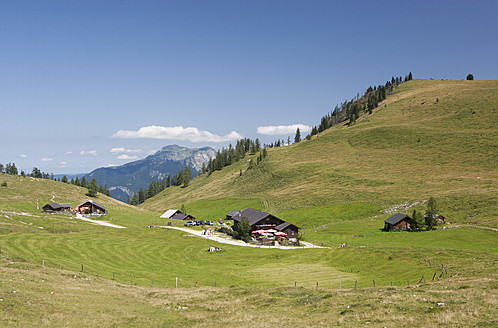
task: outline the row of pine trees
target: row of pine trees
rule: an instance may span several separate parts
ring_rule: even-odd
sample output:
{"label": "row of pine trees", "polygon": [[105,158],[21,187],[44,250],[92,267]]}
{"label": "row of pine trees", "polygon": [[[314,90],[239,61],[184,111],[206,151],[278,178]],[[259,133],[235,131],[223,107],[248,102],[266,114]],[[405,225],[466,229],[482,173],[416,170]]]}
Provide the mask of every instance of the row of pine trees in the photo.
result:
{"label": "row of pine trees", "polygon": [[393,93],[394,89],[404,82],[412,80],[413,76],[411,72],[403,79],[401,76],[397,77],[393,77],[383,85],[375,86],[370,86],[363,95],[356,94],[358,95],[350,100],[335,106],[333,111],[323,116],[318,126],[314,126],[307,138],[308,139],[312,136],[317,134],[335,125],[343,122],[349,120],[348,124],[350,125],[354,124],[359,117],[361,112],[368,112],[370,115],[374,109],[377,108],[379,103],[386,99],[387,95]]}

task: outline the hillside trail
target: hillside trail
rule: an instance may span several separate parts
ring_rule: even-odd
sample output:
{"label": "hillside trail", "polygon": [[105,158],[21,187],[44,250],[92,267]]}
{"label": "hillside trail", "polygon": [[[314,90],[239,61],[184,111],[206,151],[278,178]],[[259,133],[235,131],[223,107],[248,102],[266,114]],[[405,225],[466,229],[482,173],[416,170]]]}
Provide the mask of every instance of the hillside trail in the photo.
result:
{"label": "hillside trail", "polygon": [[89,219],[84,217],[79,213],[77,213],[75,218],[78,219],[95,224],[109,227],[121,229],[125,229],[126,227],[113,224],[106,221],[101,221]]}
{"label": "hillside trail", "polygon": [[321,248],[331,248],[329,247],[318,246],[308,242],[300,241],[303,246],[265,246],[248,244],[242,241],[229,238],[223,234],[218,233],[209,235],[202,234],[202,231],[194,230],[186,228],[167,226],[159,226],[157,227],[179,230],[193,235],[220,243],[233,245],[238,246],[252,247],[256,248],[275,249],[280,249],[284,250],[293,249],[298,249]]}

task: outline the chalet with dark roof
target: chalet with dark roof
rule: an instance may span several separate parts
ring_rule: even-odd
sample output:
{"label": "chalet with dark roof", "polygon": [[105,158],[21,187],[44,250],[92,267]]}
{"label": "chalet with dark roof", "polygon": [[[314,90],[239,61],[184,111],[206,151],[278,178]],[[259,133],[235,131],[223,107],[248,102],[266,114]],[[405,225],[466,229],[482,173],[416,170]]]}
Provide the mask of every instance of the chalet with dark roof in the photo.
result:
{"label": "chalet with dark roof", "polygon": [[68,203],[60,204],[55,202],[53,203],[49,203],[44,206],[43,207],[43,212],[48,213],[55,213],[59,212],[70,211],[71,209],[71,205]]}
{"label": "chalet with dark roof", "polygon": [[102,215],[107,215],[108,213],[107,209],[103,206],[92,200],[86,200],[86,201],[82,203],[75,208],[75,211],[81,213],[96,213]]}
{"label": "chalet with dark roof", "polygon": [[248,220],[251,227],[251,231],[260,230],[267,230],[272,229],[286,233],[289,238],[293,238],[297,237],[299,231],[299,227],[285,221],[271,214],[261,211],[255,210],[250,208],[246,208],[245,210],[233,214],[234,211],[230,212],[232,218],[233,218],[235,227],[244,219]]}
{"label": "chalet with dark roof", "polygon": [[396,213],[396,214],[390,217],[384,221],[385,225],[384,229],[385,231],[394,230],[411,230],[411,226],[413,225],[414,221],[412,218],[407,215],[399,213]]}

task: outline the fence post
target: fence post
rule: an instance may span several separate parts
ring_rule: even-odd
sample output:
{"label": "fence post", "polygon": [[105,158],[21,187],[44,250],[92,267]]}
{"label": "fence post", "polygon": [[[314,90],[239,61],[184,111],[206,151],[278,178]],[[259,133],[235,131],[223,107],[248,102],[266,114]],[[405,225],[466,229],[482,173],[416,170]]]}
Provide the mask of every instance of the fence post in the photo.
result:
{"label": "fence post", "polygon": [[196,287],[197,283],[197,281],[195,281],[195,286],[193,287]]}
{"label": "fence post", "polygon": [[316,283],[316,287],[318,290],[318,280]]}
{"label": "fence post", "polygon": [[42,267],[44,267],[44,260],[42,260]]}
{"label": "fence post", "polygon": [[355,280],[355,291],[357,287],[357,280]]}
{"label": "fence post", "polygon": [[391,288],[393,286],[393,282],[391,280]]}
{"label": "fence post", "polygon": [[61,262],[59,268],[61,271]]}
{"label": "fence post", "polygon": [[375,287],[375,280],[373,280],[373,287]]}
{"label": "fence post", "polygon": [[341,284],[341,282],[339,282],[339,288],[342,289]]}
{"label": "fence post", "polygon": [[81,272],[84,272],[84,265],[82,264]]}
{"label": "fence post", "polygon": [[407,285],[409,288],[409,280],[407,280]]}
{"label": "fence post", "polygon": [[131,275],[131,285],[133,285],[133,275]]}
{"label": "fence post", "polygon": [[214,286],[215,288],[217,285],[216,280]]}
{"label": "fence post", "polygon": [[112,280],[114,280],[114,271],[112,274]]}
{"label": "fence post", "polygon": [[152,278],[152,288],[154,285],[154,275]]}
{"label": "fence post", "polygon": [[295,287],[297,287],[297,282],[295,282]]}
{"label": "fence post", "polygon": [[178,279],[176,276],[175,283],[175,288],[177,288],[178,284]]}

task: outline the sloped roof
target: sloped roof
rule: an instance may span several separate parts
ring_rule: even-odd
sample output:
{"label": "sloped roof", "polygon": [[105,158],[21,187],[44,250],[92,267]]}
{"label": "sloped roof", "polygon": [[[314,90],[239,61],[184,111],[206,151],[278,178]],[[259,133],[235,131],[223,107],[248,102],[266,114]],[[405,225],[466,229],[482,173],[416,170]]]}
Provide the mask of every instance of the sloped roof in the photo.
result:
{"label": "sloped roof", "polygon": [[288,222],[285,222],[281,224],[276,226],[275,229],[279,231],[282,231],[291,226],[293,226],[298,229],[300,229],[300,228],[293,224]]}
{"label": "sloped roof", "polygon": [[398,223],[404,219],[406,218],[411,219],[408,215],[406,215],[399,213],[397,213],[385,220],[385,222],[390,224],[393,225],[397,224]]}
{"label": "sloped roof", "polygon": [[64,203],[59,205],[63,208],[71,208],[71,204],[69,203]]}
{"label": "sloped roof", "polygon": [[49,203],[44,206],[43,207],[43,208],[48,207],[49,207],[54,210],[60,209],[61,207],[62,206],[58,203]]}
{"label": "sloped roof", "polygon": [[195,220],[196,219],[192,216],[188,214],[181,213],[176,215],[172,218],[175,219],[182,220],[191,219]]}
{"label": "sloped roof", "polygon": [[86,200],[86,201],[77,206],[78,207],[80,207],[88,203],[90,203],[101,209],[106,210],[105,206],[103,206],[92,200]]}
{"label": "sloped roof", "polygon": [[240,216],[236,217],[234,217],[234,220],[240,222],[243,218],[247,218],[249,220],[249,224],[252,226],[255,224],[268,217],[273,217],[284,222],[284,221],[268,213],[261,211],[255,210],[251,208],[246,208],[246,209],[240,212]]}
{"label": "sloped roof", "polygon": [[228,218],[232,218],[237,217],[239,216],[241,212],[238,210],[234,210],[232,211],[225,216]]}
{"label": "sloped roof", "polygon": [[171,209],[167,210],[164,214],[159,217],[161,218],[170,218],[176,214],[178,213],[182,213],[177,209]]}

